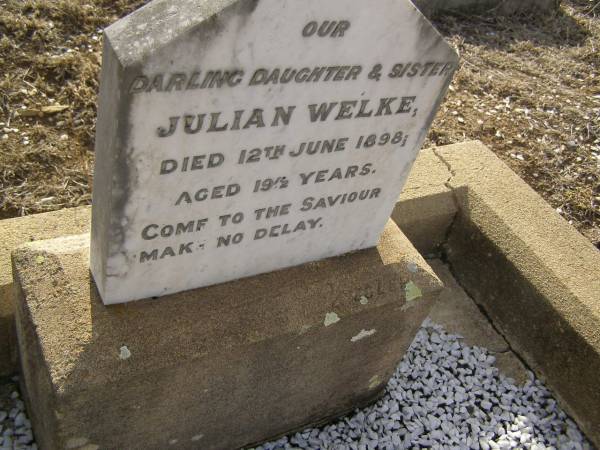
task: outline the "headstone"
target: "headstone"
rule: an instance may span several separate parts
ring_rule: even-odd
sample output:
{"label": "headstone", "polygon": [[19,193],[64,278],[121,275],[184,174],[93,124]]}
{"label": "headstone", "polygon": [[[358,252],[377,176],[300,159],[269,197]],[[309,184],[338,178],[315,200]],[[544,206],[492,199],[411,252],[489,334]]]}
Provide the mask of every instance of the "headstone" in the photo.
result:
{"label": "headstone", "polygon": [[375,246],[457,66],[457,55],[408,0],[346,1],[292,0],[156,0],[106,29],[96,139],[96,163],[93,191],[91,270],[105,304],[118,303],[200,287],[254,275]]}

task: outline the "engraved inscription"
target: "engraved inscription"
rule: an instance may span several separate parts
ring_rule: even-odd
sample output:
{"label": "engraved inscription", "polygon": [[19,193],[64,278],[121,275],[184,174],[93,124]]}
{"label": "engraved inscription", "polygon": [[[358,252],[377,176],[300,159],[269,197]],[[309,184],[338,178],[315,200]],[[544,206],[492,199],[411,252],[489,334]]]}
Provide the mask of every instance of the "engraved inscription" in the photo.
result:
{"label": "engraved inscription", "polygon": [[231,8],[206,17],[173,7],[156,27],[130,19],[106,30],[107,65],[102,77],[98,129],[110,137],[96,136],[99,181],[95,183],[95,228],[113,240],[96,246],[91,259],[103,299],[108,291],[109,303],[129,300],[132,290],[141,298],[223,282],[375,246],[391,212],[457,64],[457,56],[408,0],[378,0],[377,6],[339,0],[262,0],[242,14],[233,10],[245,2],[233,2]]}

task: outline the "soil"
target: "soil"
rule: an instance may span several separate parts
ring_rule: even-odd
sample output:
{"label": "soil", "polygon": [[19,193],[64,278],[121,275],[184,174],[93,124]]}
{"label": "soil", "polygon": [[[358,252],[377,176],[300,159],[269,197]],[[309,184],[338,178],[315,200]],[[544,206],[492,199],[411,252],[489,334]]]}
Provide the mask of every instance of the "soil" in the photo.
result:
{"label": "soil", "polygon": [[448,16],[436,20],[437,27],[459,52],[462,62],[445,102],[432,127],[425,146],[444,145],[476,138],[485,143],[563,216],[596,245],[600,247],[600,0],[563,1],[560,12],[551,16],[478,17]]}
{"label": "soil", "polygon": [[[560,213],[596,245],[600,245],[600,2],[596,0],[563,0],[560,12],[547,16],[515,16],[511,17],[446,15],[435,20],[435,24],[460,53],[461,66],[424,146],[444,145],[474,139],[484,142]],[[76,206],[90,203],[96,99],[102,47],[102,28],[144,4],[143,0],[0,0],[0,149],[0,219]]]}

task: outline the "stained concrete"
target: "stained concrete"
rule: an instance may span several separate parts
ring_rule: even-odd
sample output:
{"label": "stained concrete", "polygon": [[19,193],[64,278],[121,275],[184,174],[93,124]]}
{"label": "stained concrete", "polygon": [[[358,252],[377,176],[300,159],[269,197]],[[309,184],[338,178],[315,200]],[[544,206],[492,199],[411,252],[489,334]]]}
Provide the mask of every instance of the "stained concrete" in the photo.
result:
{"label": "stained concrete", "polygon": [[[445,189],[422,197],[416,196],[407,203],[402,196],[396,207],[395,217],[422,210],[425,218],[432,216],[432,195],[447,196],[444,201],[456,204],[456,213],[445,233],[443,251],[457,280],[475,300],[514,350],[548,385],[596,446],[600,446],[600,391],[598,387],[600,368],[600,252],[560,216],[535,192],[480,142],[467,142],[423,151],[419,159],[426,162],[423,172],[429,167],[435,174],[445,165],[446,171]],[[410,237],[420,250],[428,251],[427,231],[412,227]],[[437,245],[438,238],[430,242]]]}
{"label": "stained concrete", "polygon": [[256,442],[336,416],[378,398],[443,286],[437,276],[391,220],[376,248],[224,284],[124,305],[103,306],[89,273],[89,234],[27,244],[13,253],[19,341],[27,399],[38,443],[45,449],[86,447],[140,449],[144,448],[213,449],[235,448]]}
{"label": "stained concrete", "polygon": [[24,243],[42,239],[49,239],[72,234],[79,234],[90,230],[90,207],[79,207],[81,208],[64,209],[59,211],[5,220],[0,221],[0,376],[10,374],[16,371],[16,341],[14,329],[13,281],[10,255],[12,250]]}

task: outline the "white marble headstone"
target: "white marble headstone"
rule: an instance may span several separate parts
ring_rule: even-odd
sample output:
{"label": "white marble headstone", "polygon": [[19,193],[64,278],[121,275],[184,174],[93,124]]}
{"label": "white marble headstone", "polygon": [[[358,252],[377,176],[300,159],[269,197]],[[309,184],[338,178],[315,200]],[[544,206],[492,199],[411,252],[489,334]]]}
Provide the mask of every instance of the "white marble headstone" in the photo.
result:
{"label": "white marble headstone", "polygon": [[156,0],[106,29],[96,139],[96,161],[93,194],[91,269],[104,303],[118,303],[215,284],[375,246],[396,201],[457,64],[457,55],[408,0]]}

